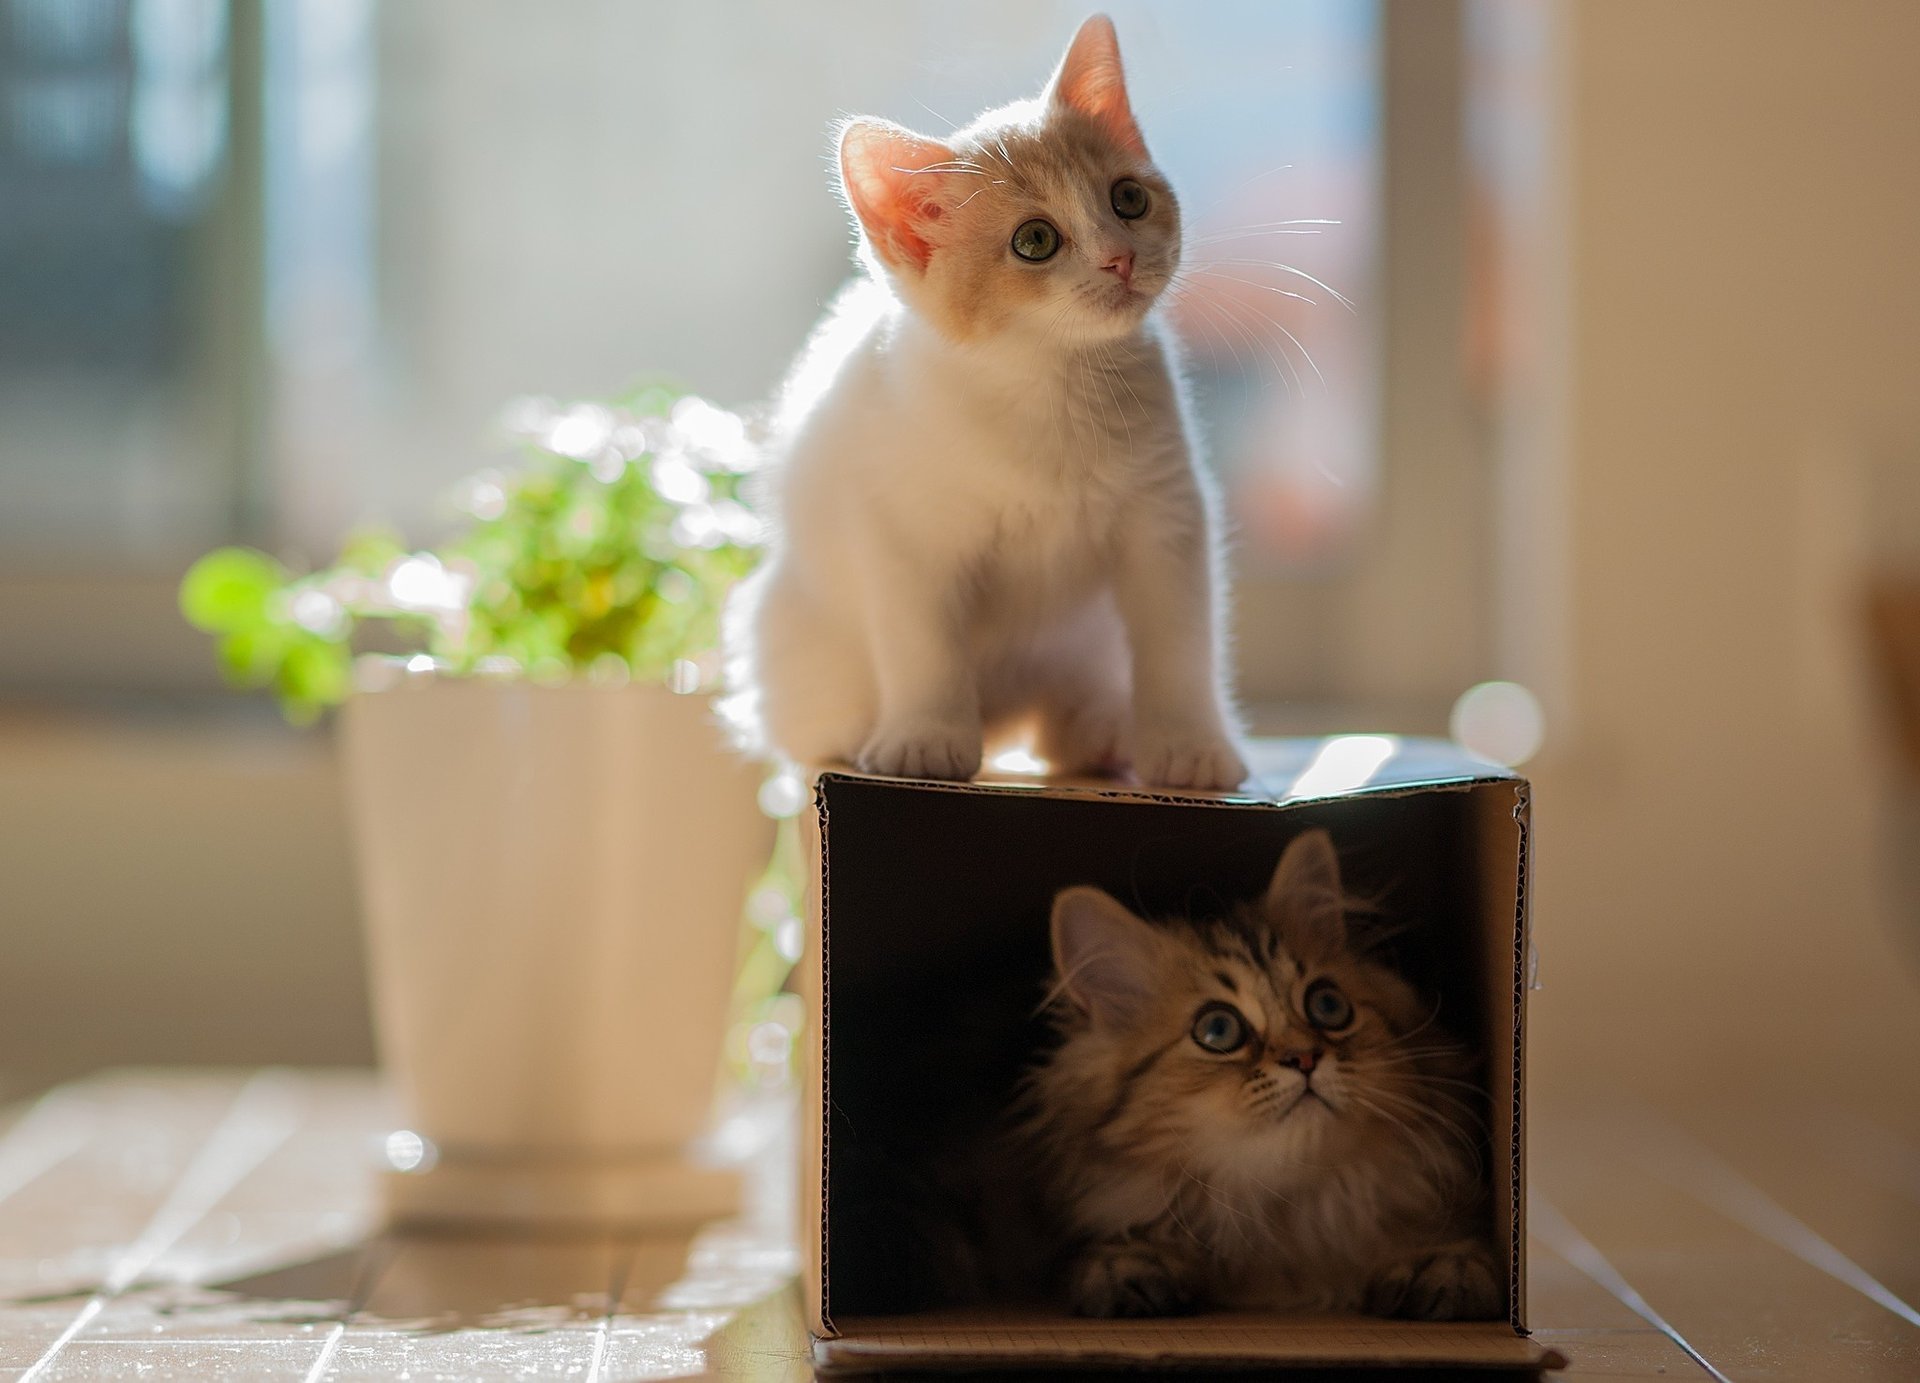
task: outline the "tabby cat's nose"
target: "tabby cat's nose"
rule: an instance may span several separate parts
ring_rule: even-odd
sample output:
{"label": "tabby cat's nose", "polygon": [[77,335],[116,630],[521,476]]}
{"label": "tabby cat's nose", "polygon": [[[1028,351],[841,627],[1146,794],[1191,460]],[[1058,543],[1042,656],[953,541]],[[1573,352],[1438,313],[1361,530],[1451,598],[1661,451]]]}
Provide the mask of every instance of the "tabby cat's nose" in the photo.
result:
{"label": "tabby cat's nose", "polygon": [[1311,1074],[1323,1053],[1319,1048],[1306,1048],[1302,1049],[1281,1051],[1278,1058],[1279,1064],[1299,1071],[1304,1075]]}
{"label": "tabby cat's nose", "polygon": [[1101,267],[1105,270],[1115,273],[1123,284],[1130,285],[1134,264],[1134,254],[1130,251],[1125,251],[1115,255]]}

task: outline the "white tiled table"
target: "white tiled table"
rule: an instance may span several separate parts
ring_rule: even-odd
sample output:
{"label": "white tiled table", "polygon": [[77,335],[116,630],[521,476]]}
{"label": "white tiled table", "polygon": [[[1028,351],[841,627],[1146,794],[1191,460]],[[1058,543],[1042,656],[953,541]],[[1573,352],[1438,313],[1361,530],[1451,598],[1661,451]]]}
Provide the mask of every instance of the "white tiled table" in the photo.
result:
{"label": "white tiled table", "polygon": [[790,1284],[794,1255],[764,1194],[743,1219],[683,1240],[387,1235],[379,1224],[374,1167],[387,1120],[375,1081],[365,1073],[170,1073],[106,1073],[0,1118],[0,1379],[664,1378],[697,1375],[769,1380],[809,1377],[807,1341]]}
{"label": "white tiled table", "polygon": [[[379,1141],[391,1124],[369,1073],[110,1072],[0,1114],[0,1379],[478,1379],[804,1379],[810,1372],[778,1175],[784,1149],[771,1151],[744,1217],[688,1240],[391,1236],[380,1229],[374,1192]],[[1562,1379],[1917,1380],[1920,1376],[1920,1122],[1908,1081],[1863,1095],[1662,1108],[1536,1091],[1532,1144],[1531,1318],[1539,1336],[1573,1360]]]}

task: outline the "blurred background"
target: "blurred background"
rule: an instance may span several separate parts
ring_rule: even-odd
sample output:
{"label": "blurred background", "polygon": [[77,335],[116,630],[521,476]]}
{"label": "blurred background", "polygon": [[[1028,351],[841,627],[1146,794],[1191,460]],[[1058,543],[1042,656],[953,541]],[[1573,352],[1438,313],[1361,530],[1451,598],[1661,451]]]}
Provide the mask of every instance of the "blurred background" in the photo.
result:
{"label": "blurred background", "polygon": [[[1920,110],[1911,81],[1920,10],[1899,0],[1670,6],[1651,0],[1297,0],[1200,5],[1115,1],[1138,117],[1185,204],[1195,273],[1170,313],[1189,345],[1202,428],[1232,509],[1241,697],[1260,730],[1456,732],[1537,779],[1536,1079],[1664,1091],[1774,1085],[1782,1049],[1825,1082],[1871,1084],[1920,1052],[1920,823],[1911,578],[1920,567]],[[600,396],[662,375],[731,406],[763,400],[848,267],[848,226],[827,185],[830,122],[863,111],[936,132],[1039,86],[1082,13],[1078,4],[914,0],[712,4],[505,0],[0,0],[0,1099],[109,1063],[371,1061],[351,858],[328,728],[287,729],[269,702],[223,690],[209,643],[175,608],[180,573],[209,546],[241,540],[309,565],[367,519],[433,538],[450,481],[498,457],[497,418],[515,395]]]}

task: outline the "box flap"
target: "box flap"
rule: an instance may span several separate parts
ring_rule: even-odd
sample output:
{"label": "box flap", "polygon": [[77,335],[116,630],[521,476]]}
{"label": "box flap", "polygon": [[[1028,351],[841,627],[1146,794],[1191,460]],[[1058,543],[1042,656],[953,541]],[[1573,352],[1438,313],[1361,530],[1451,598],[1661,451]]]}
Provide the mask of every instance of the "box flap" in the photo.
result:
{"label": "box flap", "polygon": [[1252,772],[1242,788],[1223,792],[1149,787],[1103,779],[1075,779],[988,770],[973,780],[962,782],[881,777],[846,768],[823,769],[819,778],[903,783],[919,789],[965,793],[1028,793],[1046,797],[1220,805],[1283,804],[1364,794],[1387,794],[1516,779],[1514,771],[1473,755],[1451,741],[1394,735],[1352,734],[1322,738],[1255,740],[1244,746]]}
{"label": "box flap", "polygon": [[1171,1319],[1088,1321],[1036,1313],[1028,1318],[999,1309],[991,1313],[932,1313],[912,1316],[842,1320],[840,1337],[815,1343],[815,1362],[824,1369],[858,1372],[903,1368],[956,1371],[1031,1367],[1089,1369],[1176,1367],[1239,1368],[1469,1368],[1526,1371],[1565,1367],[1564,1357],[1498,1322],[1427,1323],[1379,1320],[1356,1316],[1286,1317],[1243,1314],[1212,1314]]}

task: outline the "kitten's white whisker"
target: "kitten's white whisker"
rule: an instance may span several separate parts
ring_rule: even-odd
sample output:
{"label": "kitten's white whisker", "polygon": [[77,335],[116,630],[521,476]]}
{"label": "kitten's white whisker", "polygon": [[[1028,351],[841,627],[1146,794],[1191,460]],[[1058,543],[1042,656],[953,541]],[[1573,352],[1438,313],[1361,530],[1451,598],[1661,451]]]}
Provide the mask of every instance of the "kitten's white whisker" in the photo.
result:
{"label": "kitten's white whisker", "polygon": [[1250,231],[1262,231],[1270,229],[1309,226],[1336,226],[1344,224],[1342,220],[1334,218],[1307,218],[1303,217],[1247,224],[1239,227],[1223,228],[1213,233],[1234,233]]}
{"label": "kitten's white whisker", "polygon": [[[1374,1090],[1364,1097],[1356,1099],[1356,1103],[1370,1112],[1377,1118],[1400,1130],[1406,1137],[1405,1148],[1416,1155],[1422,1169],[1437,1181],[1444,1180],[1447,1166],[1438,1149],[1430,1144],[1430,1137],[1435,1131],[1435,1126],[1424,1121],[1417,1123],[1412,1119],[1396,1115],[1379,1099],[1385,1092]],[[1476,1148],[1473,1153],[1473,1165],[1478,1168],[1478,1154]]]}
{"label": "kitten's white whisker", "polygon": [[1407,1096],[1377,1088],[1369,1092],[1369,1096],[1387,1104],[1407,1110],[1410,1117],[1417,1120],[1426,1132],[1449,1138],[1458,1144],[1477,1169],[1481,1164],[1480,1143],[1450,1119],[1442,1116],[1430,1106]]}
{"label": "kitten's white whisker", "polygon": [[[1261,343],[1244,324],[1223,312],[1205,311],[1195,319],[1212,330],[1214,338],[1225,345],[1235,364],[1235,369],[1246,369],[1248,363],[1221,327],[1221,323],[1234,328],[1246,346],[1264,353],[1288,398],[1292,398],[1292,382],[1278,357]],[[1219,306],[1218,298],[1203,298],[1210,308]]]}
{"label": "kitten's white whisker", "polygon": [[1196,315],[1192,318],[1193,324],[1205,330],[1208,336],[1223,353],[1234,358],[1236,368],[1242,368],[1237,351],[1232,343],[1207,315]]}
{"label": "kitten's white whisker", "polygon": [[1318,278],[1295,266],[1278,261],[1253,259],[1223,259],[1215,258],[1205,262],[1216,265],[1235,265],[1267,268],[1290,274],[1309,282],[1326,293],[1348,310],[1358,312],[1355,303],[1345,295]]}
{"label": "kitten's white whisker", "polygon": [[1203,261],[1194,265],[1191,272],[1230,282],[1244,287],[1253,288],[1301,302],[1314,307],[1320,306],[1320,301],[1297,291],[1283,288],[1276,285],[1262,283],[1231,271],[1231,262],[1217,261]]}
{"label": "kitten's white whisker", "polygon": [[[1269,343],[1260,339],[1243,320],[1233,313],[1222,310],[1221,319],[1238,331],[1253,349],[1264,355],[1290,396],[1305,397],[1304,381],[1283,351],[1279,352]],[[1221,299],[1222,306],[1233,300]]]}
{"label": "kitten's white whisker", "polygon": [[[1127,393],[1140,417],[1146,417],[1148,410],[1140,399],[1139,392],[1133,388],[1133,380],[1128,380],[1126,371],[1119,371],[1119,381]],[[1121,362],[1125,365],[1130,365],[1138,358],[1128,354]],[[1126,432],[1129,443],[1133,442],[1133,432]]]}
{"label": "kitten's white whisker", "polygon": [[[1250,313],[1261,323],[1279,334],[1295,348],[1319,381],[1323,390],[1328,386],[1325,378],[1310,353],[1296,335],[1283,323],[1271,314],[1264,312],[1250,302],[1230,297],[1217,300],[1223,304],[1230,304],[1241,311]],[[1236,280],[1249,287],[1259,288],[1312,303],[1310,299],[1272,286]]]}
{"label": "kitten's white whisker", "polygon": [[1232,245],[1246,241],[1276,236],[1316,236],[1325,233],[1317,229],[1309,228],[1292,228],[1288,229],[1269,229],[1195,238],[1187,241],[1188,249],[1199,249],[1223,245]]}
{"label": "kitten's white whisker", "polygon": [[1136,455],[1130,412],[1121,407],[1118,395],[1113,386],[1116,379],[1128,392],[1137,408],[1139,404],[1138,398],[1112,359],[1111,347],[1100,347],[1101,374],[1115,413],[1119,416],[1127,439],[1127,450],[1129,455]]}

